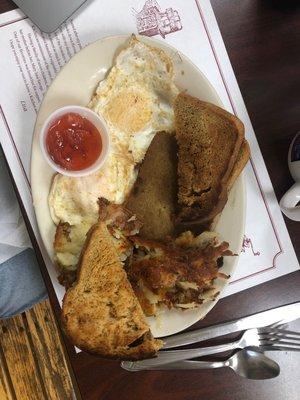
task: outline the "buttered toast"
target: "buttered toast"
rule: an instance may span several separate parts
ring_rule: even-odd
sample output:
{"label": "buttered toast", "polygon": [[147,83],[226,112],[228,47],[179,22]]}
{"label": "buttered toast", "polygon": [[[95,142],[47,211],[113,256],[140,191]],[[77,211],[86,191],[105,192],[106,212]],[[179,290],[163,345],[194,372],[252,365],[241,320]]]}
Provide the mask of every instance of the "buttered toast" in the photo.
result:
{"label": "buttered toast", "polygon": [[88,234],[79,264],[78,278],[74,286],[67,291],[63,299],[62,316],[63,327],[71,342],[84,351],[105,357],[135,360],[154,356],[162,345],[161,341],[153,338],[140,305],[128,280],[105,222],[99,222],[92,227]]}

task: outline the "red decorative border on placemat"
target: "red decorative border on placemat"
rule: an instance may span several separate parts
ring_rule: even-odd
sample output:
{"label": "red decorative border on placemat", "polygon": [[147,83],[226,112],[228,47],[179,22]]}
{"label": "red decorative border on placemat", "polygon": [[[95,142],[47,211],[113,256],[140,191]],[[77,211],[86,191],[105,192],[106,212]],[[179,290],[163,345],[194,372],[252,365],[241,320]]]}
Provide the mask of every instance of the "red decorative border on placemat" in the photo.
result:
{"label": "red decorative border on placemat", "polygon": [[[26,172],[25,168],[23,164],[19,153],[15,142],[11,131],[4,113],[2,106],[0,104],[0,113],[1,115],[9,137],[16,154],[22,171],[24,175],[25,179],[25,180],[31,192],[31,187],[29,179],[26,173]],[[27,16],[23,16],[18,18],[11,21],[9,21],[0,25],[0,28],[16,23],[23,20],[28,19],[28,17]]]}
{"label": "red decorative border on placemat", "polygon": [[[280,254],[284,252],[280,242],[278,234],[264,194],[262,188],[255,166],[252,159],[249,159],[263,200],[271,223],[274,233],[278,243],[280,251],[276,253],[273,259],[272,266],[265,268],[262,270],[238,279],[229,283],[232,284],[240,281],[254,276],[270,270],[276,268],[275,261]],[[225,78],[210,34],[205,20],[204,15],[198,0],[195,0],[196,5],[208,39],[216,62],[218,67],[219,72],[231,105],[233,110],[234,114],[237,115],[237,113],[235,105],[231,95]],[[27,184],[28,184],[30,190],[31,188],[30,183],[28,178],[17,148],[3,111],[2,107],[0,105],[0,111],[12,144],[14,148],[16,153]],[[21,18],[0,25],[0,28],[20,21],[29,18],[27,17],[19,17]]]}
{"label": "red decorative border on placemat", "polygon": [[[267,271],[276,268],[275,261],[280,254],[284,252],[280,242],[278,234],[267,202],[263,191],[262,186],[260,181],[252,158],[250,158],[251,167],[252,167],[257,183],[269,217],[280,251],[273,257],[272,267],[268,267],[256,272],[246,276],[230,282],[232,284]],[[220,73],[221,78],[233,111],[237,117],[237,111],[229,89],[225,78],[219,61],[218,56],[208,29],[204,15],[198,0],[195,0],[196,5],[202,22],[208,39],[216,62]]]}

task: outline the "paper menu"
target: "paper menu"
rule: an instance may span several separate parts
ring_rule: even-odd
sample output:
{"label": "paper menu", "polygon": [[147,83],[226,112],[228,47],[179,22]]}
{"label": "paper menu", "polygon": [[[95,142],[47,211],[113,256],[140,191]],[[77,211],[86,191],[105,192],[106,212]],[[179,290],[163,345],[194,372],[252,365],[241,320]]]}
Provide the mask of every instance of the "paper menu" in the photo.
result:
{"label": "paper menu", "polygon": [[[54,33],[49,35],[42,33],[17,10],[0,16],[0,49],[2,57],[0,59],[1,83],[0,104],[0,128],[1,142],[30,220],[38,238],[38,232],[31,202],[29,173],[30,165],[30,152],[33,129],[37,110],[47,88],[62,66],[67,62],[69,58],[83,47],[99,38],[116,34],[141,33],[169,43],[190,58],[210,81],[217,91],[225,107],[239,116],[245,124],[247,138],[251,147],[252,159],[245,171],[247,191],[247,217],[243,251],[235,274],[224,295],[228,295],[293,271],[298,268],[298,263],[287,231],[243,101],[231,66],[209,1],[181,0],[139,1],[96,0],[88,3]],[[62,294],[62,288],[57,284],[55,275],[48,259],[44,253],[59,299]]]}

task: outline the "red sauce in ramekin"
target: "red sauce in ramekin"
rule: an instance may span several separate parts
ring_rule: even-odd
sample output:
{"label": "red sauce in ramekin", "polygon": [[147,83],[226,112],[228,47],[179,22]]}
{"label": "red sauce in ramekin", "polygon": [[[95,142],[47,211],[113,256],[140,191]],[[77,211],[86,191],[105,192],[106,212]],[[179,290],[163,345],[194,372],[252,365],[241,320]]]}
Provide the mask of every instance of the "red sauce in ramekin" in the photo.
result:
{"label": "red sauce in ramekin", "polygon": [[86,118],[76,113],[66,113],[55,120],[50,126],[46,135],[46,148],[52,160],[63,169],[73,171],[79,171],[87,168],[93,165],[99,157],[102,151],[102,142],[99,130]]}

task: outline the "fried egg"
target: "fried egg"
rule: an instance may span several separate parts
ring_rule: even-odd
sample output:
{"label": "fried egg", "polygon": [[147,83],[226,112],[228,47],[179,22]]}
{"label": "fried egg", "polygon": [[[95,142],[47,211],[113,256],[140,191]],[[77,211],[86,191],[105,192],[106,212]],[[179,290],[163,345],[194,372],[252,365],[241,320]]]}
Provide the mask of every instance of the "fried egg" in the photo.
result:
{"label": "fried egg", "polygon": [[98,198],[103,197],[114,203],[121,204],[131,189],[135,181],[137,174],[133,163],[128,163],[115,155],[111,154],[103,167],[96,172],[87,176],[79,178],[73,178],[65,176],[59,174],[55,175],[51,188],[48,200],[50,212],[53,221],[56,225],[60,222],[66,222],[72,225],[76,225],[88,220],[92,224],[96,222],[98,217]]}
{"label": "fried egg", "polygon": [[130,41],[128,47],[121,51],[117,57],[116,61],[107,78],[100,83],[89,106],[97,113],[103,116],[108,124],[114,146],[114,151],[132,155],[133,161],[137,163],[141,162],[156,132],[161,131],[169,131],[173,129],[174,116],[172,105],[174,99],[179,92],[174,82],[173,65],[170,58],[161,50],[142,43],[133,36]]}
{"label": "fried egg", "polygon": [[137,165],[141,163],[150,144],[156,132],[161,131],[172,131],[174,127],[173,101],[179,92],[174,82],[174,74],[172,61],[164,51],[141,42],[133,35],[128,43],[115,58],[115,63],[104,80],[100,82],[92,99],[88,106],[106,120],[111,140],[111,146],[110,153],[104,166],[96,172],[88,176],[77,178],[69,177],[58,174],[54,177],[49,196],[49,206],[51,216],[55,224],[67,222],[78,230],[81,224],[90,226],[97,221],[98,213],[97,199],[102,196],[113,203],[122,204],[129,193],[137,177]]}

